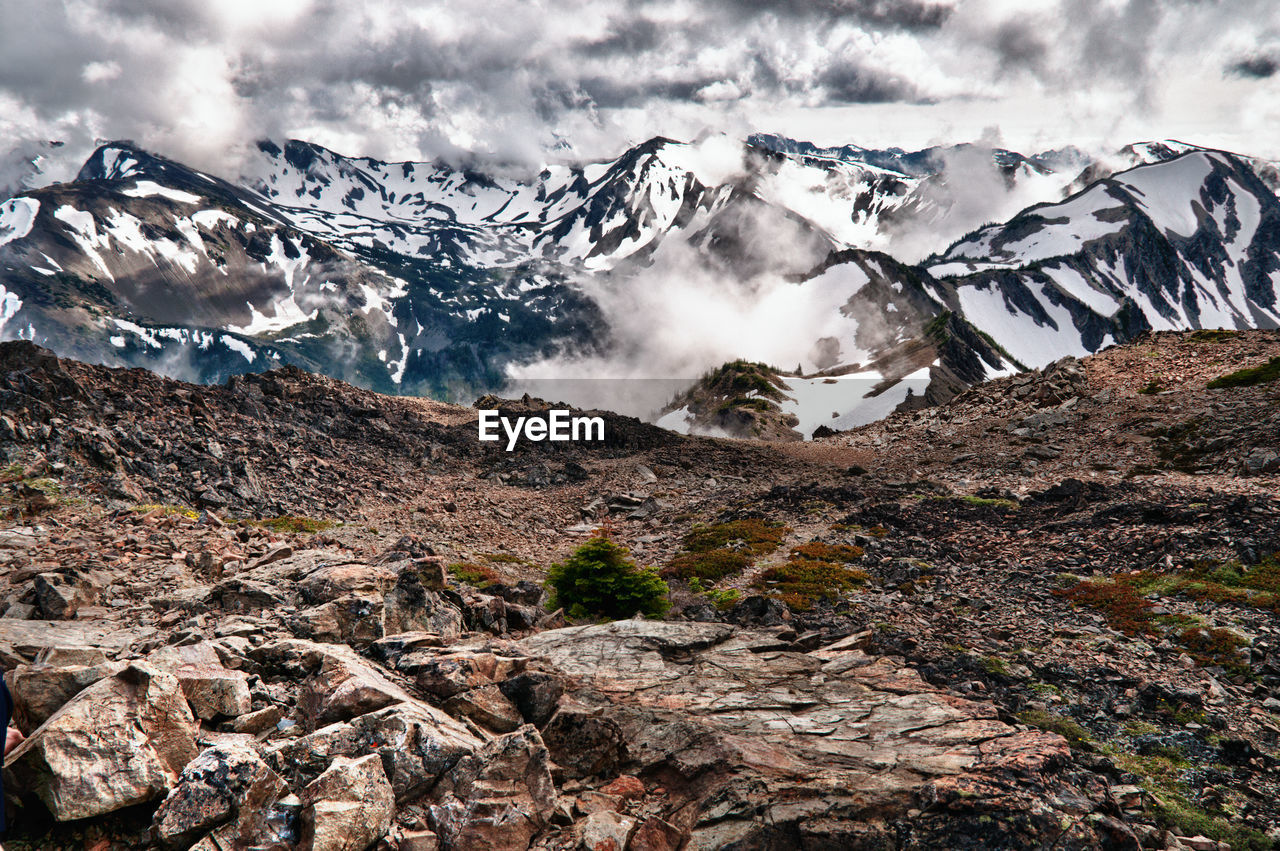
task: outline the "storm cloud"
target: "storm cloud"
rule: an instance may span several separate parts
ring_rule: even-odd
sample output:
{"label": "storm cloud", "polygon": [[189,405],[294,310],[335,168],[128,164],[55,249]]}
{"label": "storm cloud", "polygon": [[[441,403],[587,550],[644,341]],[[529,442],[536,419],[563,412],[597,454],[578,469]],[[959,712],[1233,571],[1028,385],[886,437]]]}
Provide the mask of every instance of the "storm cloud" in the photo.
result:
{"label": "storm cloud", "polygon": [[1269,0],[1218,2],[1135,0],[1049,0],[1034,5],[1008,0],[712,0],[580,0],[552,5],[513,0],[359,3],[342,0],[64,0],[0,0],[0,165],[7,186],[69,177],[99,139],[127,138],[179,159],[234,177],[238,157],[256,138],[303,138],[349,153],[392,159],[477,156],[499,163],[536,165],[552,157],[603,158],[654,135],[689,139],[711,129],[732,133],[779,132],[825,144],[904,145],[962,141],[994,123],[1013,147],[1122,143],[1177,134],[1266,156],[1280,156],[1272,130],[1280,113],[1280,96],[1267,81],[1276,72],[1280,10]]}

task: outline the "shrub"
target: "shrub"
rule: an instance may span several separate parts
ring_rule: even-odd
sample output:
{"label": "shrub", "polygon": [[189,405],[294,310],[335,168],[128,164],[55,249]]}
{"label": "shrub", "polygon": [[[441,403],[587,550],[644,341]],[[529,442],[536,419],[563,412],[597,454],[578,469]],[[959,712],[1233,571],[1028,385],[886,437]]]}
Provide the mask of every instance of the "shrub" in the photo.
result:
{"label": "shrub", "polygon": [[767,554],[775,550],[789,529],[783,523],[766,521],[758,518],[748,518],[721,523],[695,526],[684,538],[684,548],[691,552],[703,552],[732,545],[736,549],[741,548],[756,556]]}
{"label": "shrub", "polygon": [[600,617],[617,619],[630,617],[638,612],[648,615],[662,615],[670,605],[667,599],[668,587],[652,568],[641,568],[628,558],[629,550],[602,536],[593,538],[576,549],[565,562],[553,565],[548,572],[547,584],[552,594],[552,607],[563,607],[573,618]]}
{"label": "shrub", "polygon": [[1153,621],[1153,604],[1142,596],[1133,586],[1120,580],[1108,581],[1098,581],[1084,580],[1071,589],[1055,590],[1055,594],[1102,612],[1111,627],[1131,636],[1156,635],[1160,632]]}
{"label": "shrub", "polygon": [[739,573],[748,567],[752,560],[750,556],[743,552],[724,549],[716,549],[703,552],[686,553],[678,555],[671,560],[663,571],[663,575],[714,582],[733,574]]}

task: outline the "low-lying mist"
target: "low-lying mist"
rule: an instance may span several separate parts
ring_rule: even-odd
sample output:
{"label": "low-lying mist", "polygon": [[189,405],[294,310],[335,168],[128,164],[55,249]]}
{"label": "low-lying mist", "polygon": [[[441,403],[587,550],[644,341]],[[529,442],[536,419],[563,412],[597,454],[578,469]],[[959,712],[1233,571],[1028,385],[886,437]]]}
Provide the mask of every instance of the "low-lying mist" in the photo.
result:
{"label": "low-lying mist", "polygon": [[[565,401],[586,408],[603,408],[650,418],[678,392],[723,363],[740,358],[805,372],[832,366],[834,339],[840,364],[861,359],[854,341],[857,329],[885,325],[885,316],[849,315],[848,300],[867,279],[858,269],[795,284],[794,276],[812,271],[825,256],[812,244],[812,233],[827,233],[813,226],[806,245],[792,235],[779,239],[778,209],[760,203],[734,215],[755,217],[737,248],[750,256],[741,262],[727,261],[703,245],[674,234],[664,241],[647,266],[620,268],[580,281],[581,288],[597,302],[609,325],[605,346],[589,354],[569,350],[508,368],[510,384],[506,391]],[[825,241],[826,251],[850,247],[885,250],[899,260],[913,263],[946,249],[956,238],[989,221],[1007,219],[1030,204],[1058,200],[1074,173],[1039,174],[1023,168],[1010,180],[994,162],[991,145],[974,145],[942,152],[941,173],[918,186],[923,212],[885,226],[874,244],[851,246]]]}

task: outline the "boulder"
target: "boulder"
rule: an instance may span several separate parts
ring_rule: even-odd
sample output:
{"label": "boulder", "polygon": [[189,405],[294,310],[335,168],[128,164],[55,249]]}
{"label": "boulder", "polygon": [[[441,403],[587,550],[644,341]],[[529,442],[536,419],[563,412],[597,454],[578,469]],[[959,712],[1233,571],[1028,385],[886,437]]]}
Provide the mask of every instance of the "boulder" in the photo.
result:
{"label": "boulder", "polygon": [[583,822],[581,847],[587,851],[624,851],[628,845],[628,840],[637,823],[635,818],[606,810],[601,810],[590,814]]}
{"label": "boulder", "polygon": [[440,847],[439,838],[433,831],[425,830],[404,831],[400,837],[397,851],[439,851]]}
{"label": "boulder", "polygon": [[41,725],[69,700],[89,686],[122,670],[126,664],[121,662],[107,662],[104,657],[102,661],[91,665],[77,664],[57,665],[46,663],[17,665],[4,677],[12,695],[14,707],[13,724],[28,734]]}
{"label": "boulder", "polygon": [[557,709],[560,699],[564,692],[564,686],[561,678],[546,672],[536,671],[528,671],[506,679],[499,686],[503,694],[515,704],[525,721],[541,728],[548,722]]}
{"label": "boulder", "polygon": [[230,821],[230,830],[220,830],[220,839],[232,834],[244,845],[257,844],[264,838],[271,805],[286,788],[284,781],[266,764],[252,747],[240,744],[226,744],[206,749],[184,769],[178,783],[157,810],[153,821],[156,838],[164,847],[174,849],[187,848],[204,833]]}
{"label": "boulder", "polygon": [[135,662],[116,674],[87,687],[55,713],[7,758],[8,788],[32,790],[58,821],[86,818],[161,798],[175,785],[182,768],[198,754],[194,738],[196,724],[176,678],[145,663]]}
{"label": "boulder", "polygon": [[462,758],[480,749],[484,743],[461,723],[437,709],[417,701],[398,704],[360,716],[348,722],[331,724],[295,740],[284,742],[267,753],[268,760],[296,786],[305,784],[321,774],[335,757],[353,757],[376,754],[382,759],[397,800],[403,802],[419,796],[435,785],[439,777]]}
{"label": "boulder", "polygon": [[524,719],[518,709],[503,693],[497,685],[487,685],[457,694],[446,701],[444,707],[451,715],[466,717],[491,730],[504,733],[514,731],[524,723]]}
{"label": "boulder", "polygon": [[386,567],[359,563],[341,563],[337,564],[323,564],[303,577],[297,584],[297,589],[303,601],[310,605],[318,605],[329,602],[356,592],[374,592],[379,598],[395,579],[394,573]]}
{"label": "boulder", "polygon": [[464,623],[463,612],[440,591],[443,587],[441,568],[438,564],[422,565],[414,562],[400,568],[394,583],[384,596],[383,630],[385,635],[391,636],[399,633],[419,631],[435,633],[446,640],[456,639],[462,634]]}
{"label": "boulder", "polygon": [[525,669],[527,658],[500,656],[490,652],[464,649],[452,649],[441,652],[429,648],[401,656],[396,662],[396,671],[414,678],[415,685],[425,693],[443,700],[468,690],[503,681]]}
{"label": "boulder", "polygon": [[556,764],[565,779],[577,779],[611,772],[626,759],[626,736],[616,721],[590,708],[575,706],[565,706],[544,727],[543,736]]}
{"label": "boulder", "polygon": [[236,717],[248,713],[252,707],[252,699],[248,685],[248,677],[244,672],[225,668],[212,642],[201,642],[190,645],[162,647],[148,656],[148,662],[176,676],[186,697],[197,717],[207,720],[221,716]]}
{"label": "boulder", "polygon": [[261,646],[252,652],[252,657],[268,669],[302,682],[298,690],[297,703],[305,729],[309,731],[336,721],[346,720],[400,702],[413,702],[415,698],[380,672],[350,648],[343,645],[321,644],[293,639],[286,639]]}
{"label": "boulder", "polygon": [[89,577],[74,569],[68,569],[61,572],[49,572],[36,575],[33,585],[35,592],[37,607],[42,618],[49,620],[66,620],[73,619],[79,609],[97,604],[101,598],[100,590],[92,583]]}
{"label": "boulder", "polygon": [[291,632],[297,637],[314,641],[346,644],[363,647],[383,636],[383,597],[375,592],[364,591],[348,594],[318,606],[307,608],[288,618],[287,624]]}
{"label": "boulder", "polygon": [[[994,705],[955,696],[923,681],[918,672],[892,657],[870,657],[848,641],[801,653],[781,633],[715,624],[631,620],[542,632],[514,643],[538,665],[553,666],[572,678],[574,688],[541,732],[547,748],[565,779],[614,776],[623,765],[641,777],[663,778],[665,810],[645,813],[677,823],[675,832],[654,823],[629,839],[637,847],[883,847],[955,847],[975,826],[997,818],[1007,845],[1030,848],[1053,843],[1065,823],[1080,825],[1080,847],[1104,844],[1084,815],[1106,815],[1105,785],[1082,783],[1068,768],[1070,749],[1060,735],[1018,730],[1000,721]],[[910,816],[923,800],[930,803],[923,817]]]}
{"label": "boulder", "polygon": [[303,806],[299,847],[305,851],[363,851],[387,834],[391,826],[395,803],[394,794],[379,757],[373,754],[354,759],[336,757],[329,768],[299,794]]}
{"label": "boulder", "polygon": [[433,827],[445,848],[460,849],[483,848],[527,848],[533,838],[547,823],[558,802],[550,771],[550,756],[536,729],[529,724],[517,730],[488,742],[478,751],[463,757],[432,792],[435,802],[428,808]]}
{"label": "boulder", "polygon": [[628,847],[628,851],[678,851],[683,845],[687,837],[687,832],[681,830],[661,818],[651,817],[642,822],[632,835]]}

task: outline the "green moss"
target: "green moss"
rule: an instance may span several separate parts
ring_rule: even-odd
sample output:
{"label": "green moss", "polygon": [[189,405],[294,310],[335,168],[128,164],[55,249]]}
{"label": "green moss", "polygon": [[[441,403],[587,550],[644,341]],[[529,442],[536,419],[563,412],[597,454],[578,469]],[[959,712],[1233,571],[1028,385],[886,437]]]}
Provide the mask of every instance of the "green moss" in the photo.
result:
{"label": "green moss", "polygon": [[723,612],[732,608],[739,600],[741,595],[739,590],[730,588],[721,590],[712,589],[707,592],[707,597],[715,608],[719,611]]}
{"label": "green moss", "polygon": [[782,523],[755,518],[749,518],[714,524],[697,525],[687,533],[683,542],[684,549],[690,552],[704,552],[732,545],[742,548],[756,556],[766,555],[776,550],[782,539],[791,530]]}
{"label": "green moss", "polygon": [[187,506],[176,504],[158,504],[149,503],[134,505],[133,510],[140,514],[145,514],[160,508],[164,516],[180,515],[190,519],[196,519],[200,516],[196,510]]}
{"label": "green moss", "polygon": [[1272,605],[1274,595],[1269,594],[1251,598],[1248,592],[1190,578],[1185,574],[1158,574],[1148,570],[1118,575],[1109,580],[1085,580],[1068,589],[1057,589],[1054,593],[1101,612],[1112,628],[1131,636],[1165,637],[1181,646],[1194,661],[1203,666],[1220,666],[1234,673],[1248,673],[1249,667],[1237,652],[1248,641],[1231,630],[1200,625],[1195,618],[1175,615],[1157,615],[1147,595],[1182,593],[1197,599],[1242,603],[1265,601]]}
{"label": "green moss", "polygon": [[832,562],[839,563],[853,563],[864,556],[864,551],[862,547],[847,545],[833,545],[818,541],[814,541],[791,548],[790,557]]}
{"label": "green moss", "polygon": [[753,562],[751,556],[745,552],[725,549],[715,549],[710,551],[680,554],[671,559],[662,571],[664,576],[676,577],[689,580],[696,579],[711,582],[742,572]]}
{"label": "green moss", "polygon": [[1190,339],[1197,342],[1209,342],[1218,343],[1227,342],[1239,337],[1240,332],[1231,330],[1211,329],[1203,329],[1192,332],[1189,336]]}
{"label": "green moss", "polygon": [[1042,710],[1034,709],[1028,709],[1017,716],[1022,723],[1038,729],[1059,734],[1065,738],[1072,749],[1077,750],[1089,749],[1092,742],[1092,737],[1086,729],[1072,719]]}
{"label": "green moss", "polygon": [[1085,580],[1068,589],[1056,589],[1054,593],[1081,605],[1100,611],[1112,628],[1131,636],[1161,634],[1152,612],[1154,605],[1142,596],[1131,583],[1118,578],[1111,580]]}
{"label": "green moss", "polygon": [[1280,378],[1280,356],[1272,359],[1262,366],[1243,369],[1218,377],[1207,383],[1208,388],[1213,389],[1254,386],[1260,384],[1275,381]]}
{"label": "green moss", "polygon": [[774,552],[790,529],[783,524],[756,518],[749,518],[721,523],[697,525],[686,534],[683,543],[683,552],[671,559],[663,570],[663,575],[685,579],[697,578],[701,580],[712,582],[743,571],[759,557]]}
{"label": "green moss", "polygon": [[979,657],[978,664],[989,674],[1008,675],[1008,670],[1007,662],[999,657],[987,655]]}
{"label": "green moss", "polygon": [[800,558],[766,569],[754,582],[753,586],[781,600],[793,609],[806,610],[819,600],[832,600],[853,589],[865,585],[870,576],[864,571],[831,562]]}
{"label": "green moss", "polygon": [[59,482],[50,478],[32,478],[24,482],[25,486],[46,495],[55,497],[61,494],[62,489]]}
{"label": "green moss", "polygon": [[330,521],[292,515],[282,515],[277,517],[258,520],[256,524],[270,529],[278,533],[313,534],[332,528],[334,524]]}
{"label": "green moss", "polygon": [[1162,392],[1166,389],[1158,380],[1154,379],[1138,391],[1140,394],[1147,395],[1155,395]]}
{"label": "green moss", "polygon": [[1249,666],[1236,651],[1248,645],[1246,640],[1231,630],[1220,628],[1195,627],[1181,631],[1177,641],[1196,662],[1203,666],[1217,665],[1234,673],[1248,673]]}
{"label": "green moss", "polygon": [[1227,843],[1235,851],[1269,851],[1277,846],[1263,831],[1247,827],[1229,818],[1211,814],[1198,807],[1185,796],[1167,792],[1152,793],[1153,800],[1152,809],[1157,824],[1179,835],[1190,836],[1204,836]]}
{"label": "green moss", "polygon": [[980,507],[991,507],[1013,509],[1018,508],[1018,504],[1012,500],[995,498],[984,498],[972,495],[965,495],[960,497],[961,501],[968,505]]}
{"label": "green moss", "polygon": [[1034,693],[1041,695],[1061,695],[1062,691],[1060,687],[1052,684],[1041,682],[1031,682],[1027,687]]}

